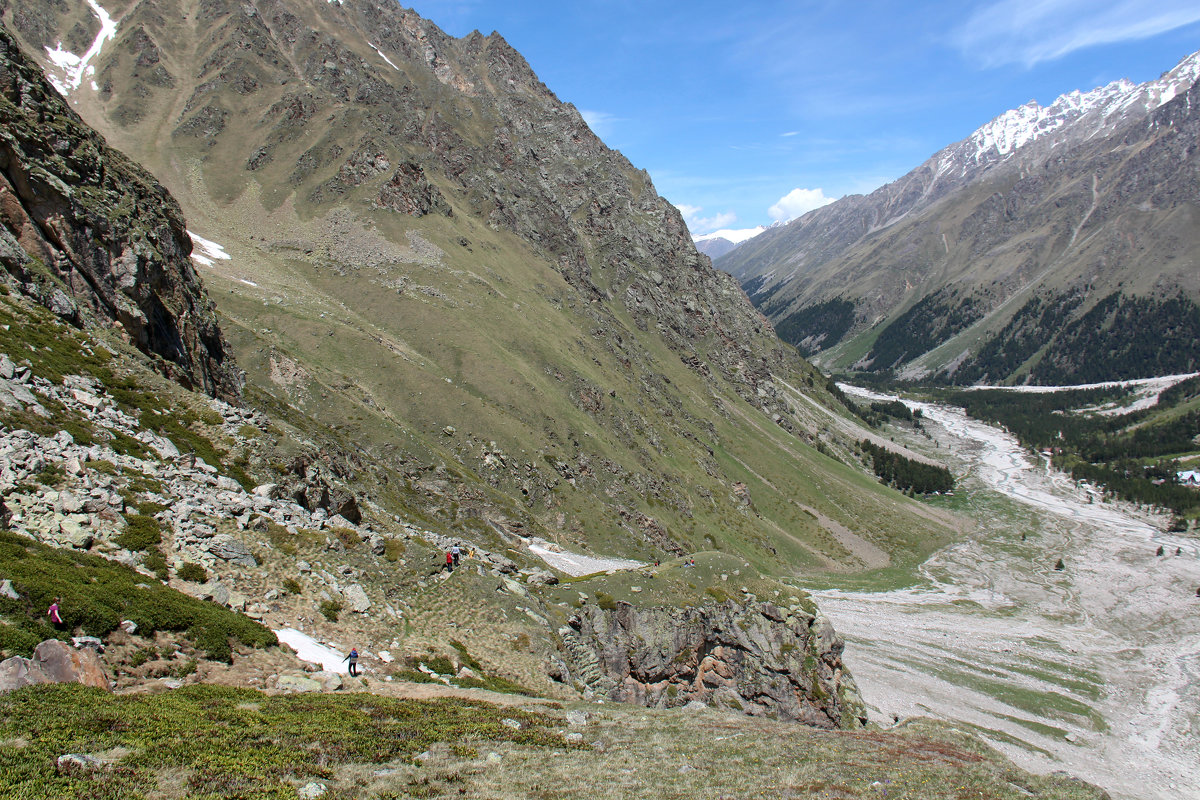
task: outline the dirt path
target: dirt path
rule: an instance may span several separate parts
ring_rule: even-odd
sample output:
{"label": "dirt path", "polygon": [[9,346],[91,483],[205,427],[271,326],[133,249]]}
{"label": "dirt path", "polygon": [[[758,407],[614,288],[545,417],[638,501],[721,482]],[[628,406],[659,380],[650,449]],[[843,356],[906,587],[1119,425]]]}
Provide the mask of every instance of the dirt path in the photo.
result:
{"label": "dirt path", "polygon": [[[965,540],[939,552],[923,565],[920,585],[888,593],[820,591],[818,601],[848,642],[848,661],[878,721],[919,714],[953,719],[978,729],[1010,757],[1034,771],[1062,769],[1106,787],[1116,798],[1160,799],[1200,796],[1200,760],[1195,757],[1200,734],[1200,571],[1200,542],[1160,532],[1161,523],[1121,506],[1104,503],[1069,478],[1027,458],[1014,438],[951,409],[922,405],[929,430],[952,453],[978,529]],[[1063,572],[1053,569],[1059,556],[1067,563]],[[1154,555],[1160,543],[1166,555]]]}

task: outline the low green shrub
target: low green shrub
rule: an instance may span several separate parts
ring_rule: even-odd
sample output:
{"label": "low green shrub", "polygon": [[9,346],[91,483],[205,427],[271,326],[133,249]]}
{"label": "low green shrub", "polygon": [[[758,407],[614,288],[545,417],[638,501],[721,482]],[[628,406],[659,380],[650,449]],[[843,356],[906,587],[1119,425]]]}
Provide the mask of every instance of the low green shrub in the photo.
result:
{"label": "low green shrub", "polygon": [[153,572],[158,579],[165,582],[169,579],[169,571],[167,563],[161,551],[158,547],[153,547],[145,552],[142,563],[144,567]]}
{"label": "low green shrub", "polygon": [[341,602],[334,600],[327,599],[320,602],[319,606],[319,610],[328,621],[333,622],[337,622],[339,614],[343,607]]}
{"label": "low green shrub", "polygon": [[[272,696],[248,689],[198,684],[155,695],[115,695],[78,684],[45,684],[0,695],[0,741],[22,745],[0,747],[0,798],[82,797],[101,800],[164,796],[163,776],[183,776],[183,784],[166,794],[191,797],[296,798],[296,786],[315,779],[327,781],[345,766],[386,766],[409,760],[438,742],[445,742],[459,758],[474,758],[478,750],[536,747],[565,751],[576,748],[555,731],[559,723],[543,714],[459,699],[432,701],[406,700],[361,694],[304,694]],[[108,750],[114,747],[132,753],[111,768],[84,774],[59,774],[54,763],[62,753]],[[377,796],[351,785],[330,795],[340,797]],[[521,722],[517,730],[503,723],[507,718]]]}
{"label": "low green shrub", "polygon": [[291,595],[298,595],[302,592],[302,588],[300,584],[296,579],[289,578],[282,581],[282,588]]}
{"label": "low green shrub", "polygon": [[162,539],[162,533],[161,524],[156,518],[142,514],[128,514],[126,518],[127,524],[126,528],[114,541],[120,546],[128,550],[138,552],[145,551],[160,544]]}
{"label": "low green shrub", "polygon": [[[52,548],[11,532],[0,531],[0,563],[21,599],[0,599],[0,646],[5,655],[29,655],[32,644],[47,638],[62,638],[77,631],[102,637],[115,630],[123,619],[134,620],[143,636],[159,631],[179,632],[212,659],[229,660],[232,655],[232,640],[251,647],[264,647],[276,644],[276,635],[259,623],[216,604],[195,599],[154,581],[126,566],[93,555]],[[54,630],[45,619],[46,610],[56,597],[60,598],[60,611],[64,620],[64,630]]]}
{"label": "low green shrub", "polygon": [[196,583],[205,583],[208,579],[208,572],[200,565],[193,562],[185,562],[176,572],[177,577],[185,581]]}

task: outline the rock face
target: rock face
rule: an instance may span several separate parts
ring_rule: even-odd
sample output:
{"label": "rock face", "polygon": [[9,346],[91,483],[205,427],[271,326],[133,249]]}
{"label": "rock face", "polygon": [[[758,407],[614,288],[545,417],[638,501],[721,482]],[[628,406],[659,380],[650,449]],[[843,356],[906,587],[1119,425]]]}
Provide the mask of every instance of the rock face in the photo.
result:
{"label": "rock face", "polygon": [[843,642],[824,616],[799,609],[783,610],[770,603],[755,602],[744,605],[731,601],[701,608],[639,608],[620,602],[614,611],[587,604],[559,631],[564,659],[574,680],[611,699],[654,707],[677,707],[695,701],[737,709],[749,714],[798,721],[823,728],[851,728],[866,723],[866,712],[853,679],[841,661]]}
{"label": "rock face", "polygon": [[214,309],[190,262],[191,245],[178,203],[144,170],[107,145],[101,136],[87,127],[43,77],[39,67],[28,61],[6,30],[0,27],[0,188],[0,264],[21,289],[60,316],[80,325],[90,321],[120,325],[137,348],[156,358],[161,371],[185,385],[232,402],[240,397],[241,377],[217,323]]}
{"label": "rock face", "polygon": [[95,651],[89,648],[75,649],[63,642],[51,639],[42,642],[35,648],[32,658],[14,657],[0,662],[0,691],[8,691],[32,684],[49,683],[79,683],[107,690],[111,687],[102,663]]}

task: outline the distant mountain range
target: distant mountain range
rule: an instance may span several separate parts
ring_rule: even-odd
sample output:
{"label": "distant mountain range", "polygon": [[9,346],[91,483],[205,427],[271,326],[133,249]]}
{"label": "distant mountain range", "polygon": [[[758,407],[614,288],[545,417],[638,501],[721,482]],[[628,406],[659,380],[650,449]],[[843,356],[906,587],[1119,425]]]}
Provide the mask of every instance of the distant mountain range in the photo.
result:
{"label": "distant mountain range", "polygon": [[738,246],[767,230],[766,226],[758,226],[753,228],[736,230],[726,229],[720,230],[707,234],[693,236],[693,240],[698,250],[711,258],[716,259],[730,252]]}
{"label": "distant mountain range", "polygon": [[1120,81],[1086,92],[1070,92],[1044,108],[1033,102],[1000,115],[963,140],[946,147],[906,175],[866,196],[849,196],[759,236],[720,259],[717,266],[731,272],[784,338],[828,368],[888,372],[907,378],[934,376],[956,382],[999,381],[1070,383],[1192,371],[1200,364],[1200,93],[1200,54],[1189,56],[1157,80],[1142,84]]}

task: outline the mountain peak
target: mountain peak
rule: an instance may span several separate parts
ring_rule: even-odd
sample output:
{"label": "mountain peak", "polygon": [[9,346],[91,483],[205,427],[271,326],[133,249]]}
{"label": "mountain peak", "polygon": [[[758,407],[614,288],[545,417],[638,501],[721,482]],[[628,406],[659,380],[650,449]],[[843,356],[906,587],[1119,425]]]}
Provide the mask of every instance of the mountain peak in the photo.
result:
{"label": "mountain peak", "polygon": [[[1123,78],[1088,91],[1075,90],[1061,95],[1050,105],[1043,107],[1035,100],[1005,112],[978,129],[967,138],[967,163],[978,165],[1006,158],[1023,146],[1053,134],[1075,134],[1085,139],[1112,128],[1133,114],[1141,116],[1168,102],[1200,78],[1200,51],[1186,57],[1157,80],[1139,84]],[[1086,117],[1091,121],[1081,126],[1072,125]]]}

